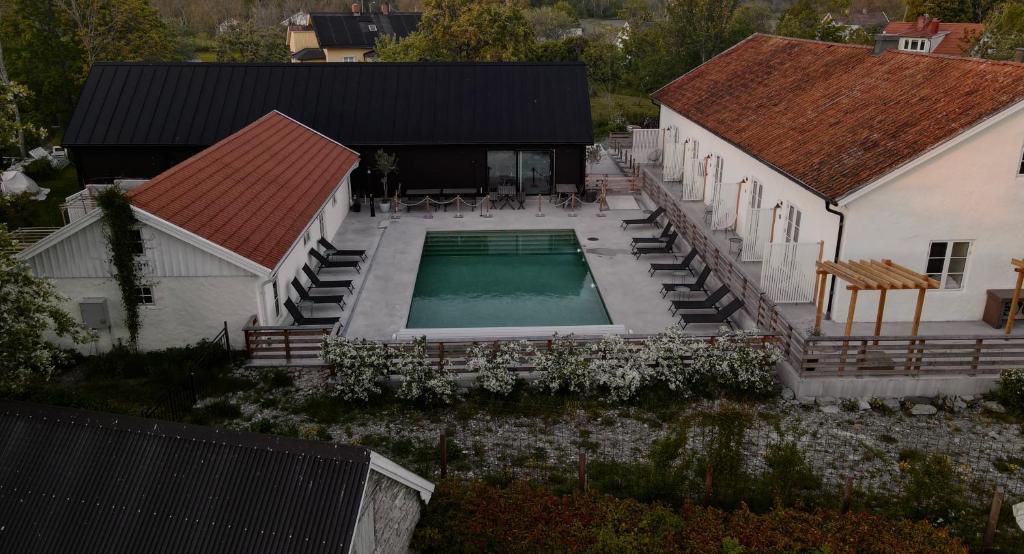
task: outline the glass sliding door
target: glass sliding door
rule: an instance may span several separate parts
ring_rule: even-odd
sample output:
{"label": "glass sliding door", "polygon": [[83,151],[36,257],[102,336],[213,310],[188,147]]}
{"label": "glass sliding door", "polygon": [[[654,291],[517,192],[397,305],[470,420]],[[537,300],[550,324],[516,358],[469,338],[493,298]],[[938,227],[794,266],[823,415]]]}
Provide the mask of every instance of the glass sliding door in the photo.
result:
{"label": "glass sliding door", "polygon": [[553,188],[552,179],[552,151],[520,151],[519,156],[519,174],[521,189],[526,195],[550,194]]}
{"label": "glass sliding door", "polygon": [[487,151],[487,182],[488,192],[498,193],[500,186],[518,186],[517,160],[517,156],[515,151]]}

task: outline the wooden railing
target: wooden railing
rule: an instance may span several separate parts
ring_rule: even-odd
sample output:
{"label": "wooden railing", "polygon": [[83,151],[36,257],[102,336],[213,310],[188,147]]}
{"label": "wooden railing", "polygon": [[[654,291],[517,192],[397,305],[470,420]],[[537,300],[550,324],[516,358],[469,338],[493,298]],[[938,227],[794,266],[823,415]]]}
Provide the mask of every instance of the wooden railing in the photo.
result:
{"label": "wooden railing", "polygon": [[259,326],[256,317],[252,316],[249,323],[243,329],[245,341],[245,350],[249,359],[253,361],[261,361],[282,360],[287,363],[318,363],[321,343],[324,337],[335,332],[335,326]]}
{"label": "wooden railing", "polygon": [[809,337],[805,339],[799,368],[804,376],[870,375],[914,375],[922,373],[950,373],[973,375],[998,373],[1003,369],[1011,367],[1024,367],[1024,337],[1008,337],[999,335],[923,336],[891,336]]}

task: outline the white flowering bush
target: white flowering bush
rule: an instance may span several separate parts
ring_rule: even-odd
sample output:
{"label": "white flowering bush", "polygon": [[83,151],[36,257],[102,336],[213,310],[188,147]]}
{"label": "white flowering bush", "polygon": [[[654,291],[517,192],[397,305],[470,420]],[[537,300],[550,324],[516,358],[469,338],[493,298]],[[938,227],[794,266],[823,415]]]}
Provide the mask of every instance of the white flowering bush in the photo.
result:
{"label": "white flowering bush", "polygon": [[770,394],[775,389],[774,368],[781,356],[779,350],[772,345],[756,346],[751,343],[756,340],[751,334],[740,331],[724,330],[714,342],[706,342],[696,345],[692,353],[691,390],[700,394],[714,396],[724,393],[759,396]]}
{"label": "white flowering bush", "polygon": [[382,382],[387,376],[392,364],[392,352],[383,344],[363,339],[355,340],[344,337],[328,337],[321,342],[321,358],[334,369],[335,374],[331,382],[334,392],[341,398],[347,401],[358,400],[365,401],[381,392]]}
{"label": "white flowering bush", "polygon": [[537,388],[553,393],[561,391],[586,394],[590,393],[597,385],[589,369],[589,361],[584,357],[585,351],[575,340],[571,334],[561,338],[555,337],[550,349],[542,350],[536,357],[535,369],[541,374],[534,384]]}
{"label": "white flowering bush", "polygon": [[446,359],[440,362],[431,360],[427,357],[427,344],[426,337],[416,339],[411,348],[403,351],[398,361],[398,373],[403,377],[403,381],[397,392],[398,397],[406,400],[419,401],[428,404],[447,404],[454,400],[457,394],[455,381],[450,361]]}
{"label": "white flowering bush", "polygon": [[589,350],[592,357],[589,368],[593,381],[606,392],[605,400],[612,402],[626,401],[633,397],[639,389],[650,381],[651,374],[649,349],[644,346],[636,347],[630,345],[619,335],[609,335],[590,345]]}
{"label": "white flowering bush", "polygon": [[677,326],[673,326],[646,341],[646,348],[651,366],[651,380],[658,382],[662,382],[672,391],[687,395],[692,394],[692,384],[695,380],[692,363],[690,358],[700,342],[684,334],[681,328]]}
{"label": "white flowering bush", "polygon": [[496,348],[485,345],[476,344],[468,349],[466,367],[468,371],[478,373],[477,384],[480,388],[497,395],[507,396],[513,391],[518,380],[515,370],[523,366],[527,357],[533,353],[533,347],[526,341],[503,341]]}
{"label": "white flowering bush", "polygon": [[1009,408],[1024,412],[1024,368],[1013,368],[1003,370],[1000,374],[996,390],[996,396],[1000,402]]}

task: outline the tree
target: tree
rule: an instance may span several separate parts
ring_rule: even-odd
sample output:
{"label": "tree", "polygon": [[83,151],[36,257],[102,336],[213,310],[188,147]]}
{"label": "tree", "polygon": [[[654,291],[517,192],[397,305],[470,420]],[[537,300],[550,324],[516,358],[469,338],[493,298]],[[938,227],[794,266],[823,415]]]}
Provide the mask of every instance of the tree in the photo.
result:
{"label": "tree", "polygon": [[390,175],[397,171],[397,156],[393,153],[388,153],[381,149],[375,153],[375,168],[382,176],[381,180],[383,187],[383,197],[386,201],[388,197],[388,180]]}
{"label": "tree", "polygon": [[[985,20],[985,32],[979,37],[966,37],[969,42],[964,46],[979,56],[992,59],[1010,59],[1014,56],[1015,48],[1024,46],[1024,4],[1012,1],[1001,4],[992,10]],[[970,42],[976,41],[972,48]]]}
{"label": "tree", "polygon": [[30,96],[28,89],[17,83],[8,81],[0,63],[0,151],[13,147],[18,147],[22,158],[27,156],[25,144],[27,138],[34,142],[40,140],[45,134],[44,129],[23,120],[20,113],[19,105],[24,104]]}
{"label": "tree", "polygon": [[14,258],[11,252],[16,243],[4,225],[0,225],[0,311],[3,315],[0,319],[0,392],[8,393],[21,391],[35,379],[47,379],[66,358],[66,354],[44,338],[48,332],[67,337],[79,343],[92,339],[92,335],[63,309],[62,304],[65,300],[48,280],[35,277],[25,263]]}
{"label": "tree", "polygon": [[234,24],[216,37],[216,57],[219,62],[281,62],[289,60],[289,53],[287,45],[282,38],[279,29],[258,26],[254,20],[249,19]]}
{"label": "tree", "polygon": [[984,0],[907,0],[907,21],[912,21],[920,15],[927,15],[945,22],[977,22],[982,20],[991,7],[991,3]]}
{"label": "tree", "polygon": [[819,38],[819,31],[822,26],[822,16],[814,0],[799,0],[784,12],[780,19],[775,31],[779,35],[797,38],[814,39]]}
{"label": "tree", "polygon": [[578,26],[579,22],[577,18],[564,10],[549,6],[544,6],[524,11],[524,15],[532,27],[538,40],[547,41],[568,38],[570,30]]}
{"label": "tree", "polygon": [[422,18],[417,30],[400,41],[384,35],[378,41],[375,49],[380,61],[412,61],[427,60],[450,61],[526,61],[534,56],[535,38],[533,30],[518,3],[499,0],[424,0]]}
{"label": "tree", "polygon": [[600,90],[610,94],[621,80],[624,60],[622,50],[609,40],[604,40],[599,36],[589,40],[581,56],[581,60],[586,64],[591,88],[595,91]]}
{"label": "tree", "polygon": [[147,0],[53,0],[65,22],[73,32],[85,55],[86,70],[97,61],[169,60],[174,58],[178,48],[177,39]]}
{"label": "tree", "polygon": [[667,9],[670,26],[681,46],[695,53],[701,64],[736,42],[731,29],[734,17],[741,5],[741,0],[677,0],[668,4]]}

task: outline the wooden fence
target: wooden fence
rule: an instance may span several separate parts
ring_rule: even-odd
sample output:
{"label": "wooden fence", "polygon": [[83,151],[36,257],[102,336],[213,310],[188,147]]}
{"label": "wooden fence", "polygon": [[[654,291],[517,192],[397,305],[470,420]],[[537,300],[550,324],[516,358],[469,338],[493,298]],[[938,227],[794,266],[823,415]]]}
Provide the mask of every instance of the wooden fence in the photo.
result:
{"label": "wooden fence", "polygon": [[335,333],[335,328],[331,326],[259,326],[256,316],[252,316],[249,323],[243,329],[245,341],[245,350],[251,362],[280,362],[299,365],[306,364],[316,365],[320,363],[319,355],[321,342],[325,336]]}
{"label": "wooden fence", "polygon": [[996,374],[1007,367],[1024,367],[1024,337],[1008,337],[1000,335],[974,335],[952,336],[921,335],[917,336],[893,336],[809,337],[804,340],[800,366],[801,374],[808,377],[847,375],[907,375],[952,373],[964,375]]}

